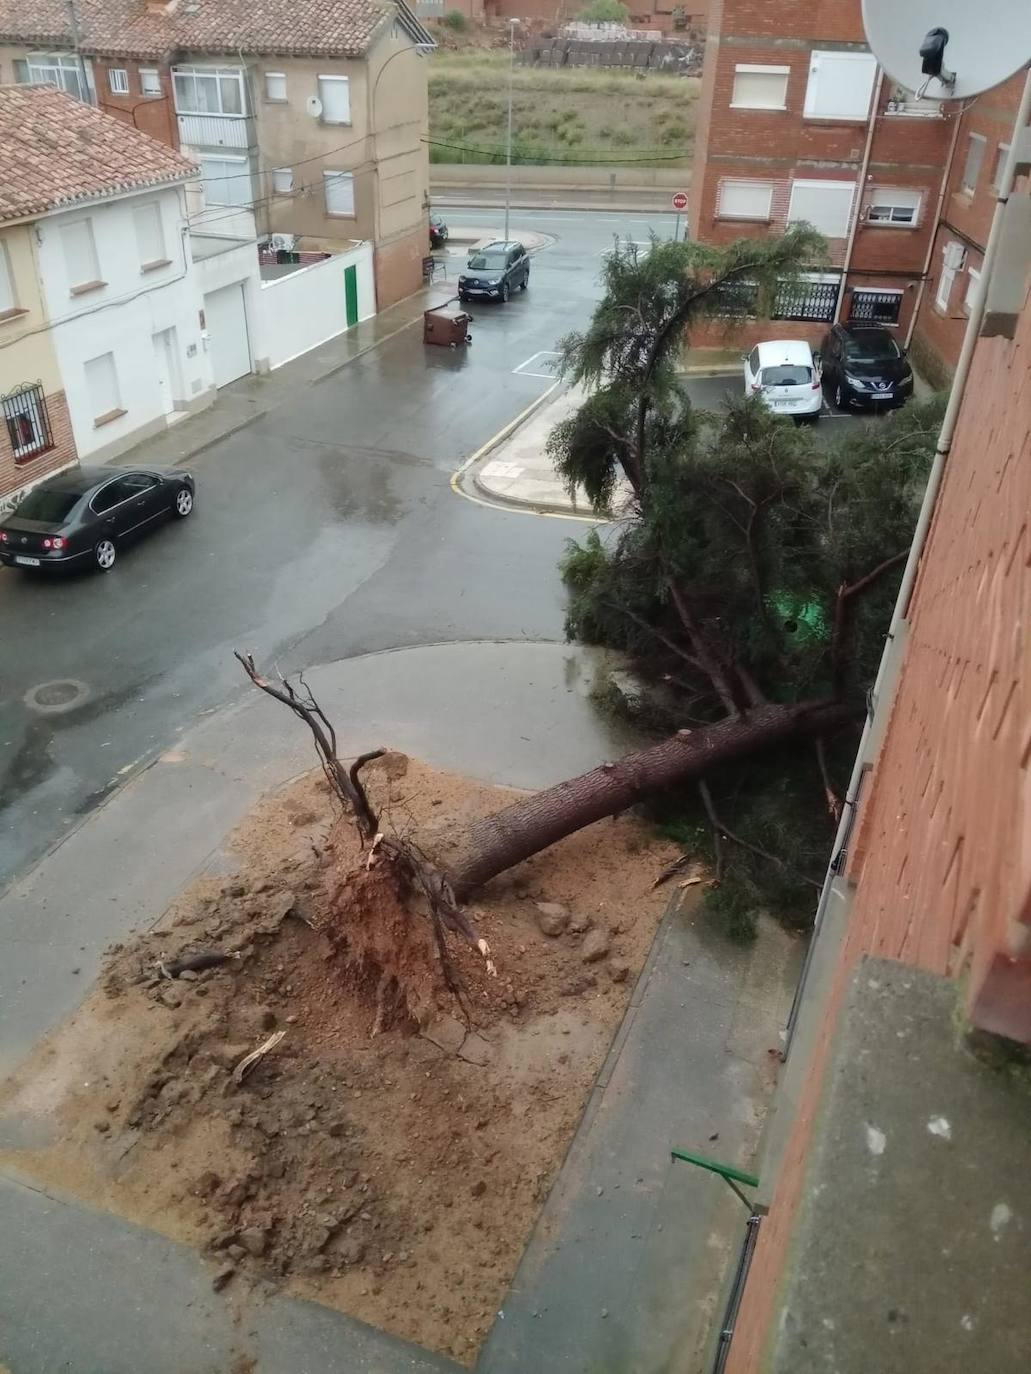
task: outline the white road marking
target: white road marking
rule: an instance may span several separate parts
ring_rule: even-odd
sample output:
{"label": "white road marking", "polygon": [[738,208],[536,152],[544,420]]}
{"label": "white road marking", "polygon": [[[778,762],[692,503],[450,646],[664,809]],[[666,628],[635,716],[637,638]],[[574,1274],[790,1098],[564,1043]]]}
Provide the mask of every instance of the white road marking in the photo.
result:
{"label": "white road marking", "polygon": [[557,363],[542,362],[540,366],[552,368],[547,372],[537,372],[524,370],[535,364],[542,359],[559,359],[561,355],[557,351],[547,350],[541,350],[532,355],[513,369],[513,374],[542,378],[548,380],[554,380],[557,367]]}

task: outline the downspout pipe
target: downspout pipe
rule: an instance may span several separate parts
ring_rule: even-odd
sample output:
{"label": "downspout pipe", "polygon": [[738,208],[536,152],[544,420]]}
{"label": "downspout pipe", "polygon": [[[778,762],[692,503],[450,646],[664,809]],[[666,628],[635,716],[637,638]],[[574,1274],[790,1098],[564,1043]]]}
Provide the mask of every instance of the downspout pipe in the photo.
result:
{"label": "downspout pipe", "polygon": [[[997,188],[996,205],[984,253],[982,274],[973,294],[969,316],[949,398],[888,633],[873,691],[876,712],[887,708],[895,684],[888,680],[892,645],[904,629],[919,566],[937,501],[970,371],[971,362],[982,323],[988,287],[994,268],[1005,208],[1013,186],[1022,131],[1031,123],[1031,73],[1028,69],[1007,157]],[[870,765],[869,744],[874,718],[869,714],[864,728],[814,920],[814,928],[788,1020],[782,1059],[788,1057],[815,945],[855,817],[863,770]]]}
{"label": "downspout pipe", "polygon": [[855,240],[861,218],[863,201],[878,117],[884,76],[883,68],[878,65],[876,78],[855,199],[834,310],[833,322],[838,324],[843,303],[848,273],[851,266]]}

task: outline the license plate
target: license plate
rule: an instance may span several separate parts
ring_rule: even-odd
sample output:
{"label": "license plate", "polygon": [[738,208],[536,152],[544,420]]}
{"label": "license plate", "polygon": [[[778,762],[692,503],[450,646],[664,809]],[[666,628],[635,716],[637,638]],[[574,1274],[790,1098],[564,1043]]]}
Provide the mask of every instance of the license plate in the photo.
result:
{"label": "license plate", "polygon": [[14,560],[16,564],[24,566],[36,567],[40,567],[40,559],[32,557],[17,555]]}

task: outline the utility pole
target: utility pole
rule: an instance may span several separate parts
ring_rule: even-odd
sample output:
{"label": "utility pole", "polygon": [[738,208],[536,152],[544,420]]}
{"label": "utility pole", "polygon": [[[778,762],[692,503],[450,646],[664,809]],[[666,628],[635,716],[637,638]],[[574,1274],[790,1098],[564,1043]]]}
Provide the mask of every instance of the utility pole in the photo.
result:
{"label": "utility pole", "polygon": [[504,240],[508,242],[509,236],[510,204],[511,198],[512,143],[513,123],[513,85],[514,63],[514,32],[518,19],[509,19],[510,29],[510,57],[508,89],[506,164],[507,169],[504,232]]}

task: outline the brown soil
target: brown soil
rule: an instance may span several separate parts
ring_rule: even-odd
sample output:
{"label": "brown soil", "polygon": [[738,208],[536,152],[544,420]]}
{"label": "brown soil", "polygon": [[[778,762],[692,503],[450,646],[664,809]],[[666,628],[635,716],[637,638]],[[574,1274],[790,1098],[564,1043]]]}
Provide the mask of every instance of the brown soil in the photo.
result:
{"label": "brown soil", "polygon": [[[496,1312],[611,1040],[667,899],[650,882],[673,855],[633,817],[598,823],[491,883],[471,913],[498,966],[491,979],[479,954],[464,944],[453,952],[466,985],[469,1025],[435,973],[428,922],[399,915],[375,870],[347,879],[363,862],[351,825],[340,821],[322,775],[314,771],[259,806],[232,839],[240,867],[231,879],[200,878],[182,895],[155,931],[112,951],[105,977],[73,1019],[41,1046],[3,1093],[0,1111],[21,1120],[29,1148],[4,1157],[24,1172],[205,1250],[227,1298],[260,1276],[422,1345],[471,1363]],[[443,863],[470,821],[505,803],[511,795],[392,756],[367,771],[370,791],[396,826]],[[392,1016],[367,965],[351,960],[341,926],[373,910],[379,939],[392,932],[417,995]],[[227,962],[171,979],[160,976],[158,964],[207,950],[233,956]],[[232,1070],[279,1030],[283,1037],[237,1082]],[[537,902],[561,906],[541,914]]]}

